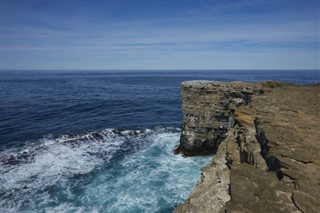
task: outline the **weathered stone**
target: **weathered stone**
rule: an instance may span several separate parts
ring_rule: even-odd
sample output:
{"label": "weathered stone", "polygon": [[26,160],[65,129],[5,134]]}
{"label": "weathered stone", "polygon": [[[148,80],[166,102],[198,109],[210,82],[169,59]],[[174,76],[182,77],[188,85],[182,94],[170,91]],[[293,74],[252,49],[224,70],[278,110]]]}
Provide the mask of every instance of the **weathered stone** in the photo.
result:
{"label": "weathered stone", "polygon": [[[216,82],[194,81],[183,83],[182,89],[184,117],[182,129],[181,142],[182,151],[199,154],[197,151],[213,151],[218,148],[217,154],[212,162],[204,168],[201,180],[194,189],[188,200],[177,208],[176,212],[289,212],[320,212],[320,121],[320,101],[320,85],[299,86],[276,82],[266,82],[251,84],[238,82],[226,83]],[[214,137],[220,130],[213,127],[219,127],[222,116],[228,120],[223,128],[229,131],[222,134],[222,138],[228,137],[224,140]],[[221,182],[222,178],[230,181]],[[228,190],[230,185],[230,194],[226,194]],[[235,118],[234,123],[231,118]],[[226,202],[230,196],[230,201]]]}
{"label": "weathered stone", "polygon": [[226,164],[226,154],[227,144],[229,140],[233,141],[234,139],[232,135],[229,135],[225,141],[221,143],[219,149],[214,158],[207,166],[202,169],[202,173],[201,178],[194,189],[192,194],[184,203],[180,205],[175,209],[175,213],[185,213],[214,212],[218,212],[223,209],[223,205],[224,206],[230,198],[229,191],[230,178],[229,180],[230,172]]}
{"label": "weathered stone", "polygon": [[241,164],[232,167],[231,172],[231,186],[230,184],[231,199],[228,203],[226,207],[227,212],[270,212],[301,212],[293,203],[291,199],[292,193],[292,186],[288,186],[280,182],[278,178],[274,172],[265,172],[258,168],[247,164]]}
{"label": "weathered stone", "polygon": [[198,81],[182,82],[183,117],[182,132],[180,140],[180,147],[176,150],[182,152],[186,155],[192,155],[192,152],[199,153],[204,151],[215,152],[221,142],[225,139],[229,126],[233,126],[234,122],[233,117],[233,110],[237,107],[248,102],[252,93],[252,90],[244,90],[244,83],[229,83]]}

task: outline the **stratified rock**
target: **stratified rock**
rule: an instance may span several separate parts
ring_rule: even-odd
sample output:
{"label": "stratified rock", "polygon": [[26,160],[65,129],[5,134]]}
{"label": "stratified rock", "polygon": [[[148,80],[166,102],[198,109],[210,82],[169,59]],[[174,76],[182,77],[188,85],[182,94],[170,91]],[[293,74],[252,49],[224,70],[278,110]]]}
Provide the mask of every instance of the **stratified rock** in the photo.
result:
{"label": "stratified rock", "polygon": [[261,144],[265,146],[265,152],[263,153],[270,169],[275,170],[280,174],[281,182],[293,185],[292,196],[292,202],[303,212],[320,212],[320,138],[320,85],[301,86],[284,84],[274,85],[272,90],[269,91],[267,95],[254,97],[251,104],[257,110],[257,134]]}
{"label": "stratified rock", "polygon": [[300,86],[276,82],[266,82],[250,84],[238,82],[225,83],[219,82],[193,81],[182,83],[183,110],[184,116],[182,128],[180,151],[187,155],[199,154],[218,150],[211,163],[204,167],[202,177],[187,200],[176,208],[175,212],[199,212],[203,213],[226,212],[309,212],[313,213],[320,212],[320,113],[320,85]]}
{"label": "stratified rock", "polygon": [[229,135],[225,141],[221,143],[220,147],[213,160],[205,167],[202,170],[201,180],[197,184],[193,191],[192,195],[182,204],[175,209],[175,213],[184,213],[217,212],[222,209],[230,198],[229,191],[230,177],[230,171],[226,164],[226,157],[227,141],[232,139],[233,135]]}
{"label": "stratified rock", "polygon": [[234,109],[239,106],[248,102],[251,94],[253,90],[248,90],[244,83],[228,83],[199,81],[189,81],[182,83],[183,116],[182,131],[180,142],[180,146],[177,150],[182,152],[186,155],[192,155],[192,152],[197,154],[202,152],[211,153],[216,151],[220,143],[225,139],[229,127],[234,125],[233,116]]}

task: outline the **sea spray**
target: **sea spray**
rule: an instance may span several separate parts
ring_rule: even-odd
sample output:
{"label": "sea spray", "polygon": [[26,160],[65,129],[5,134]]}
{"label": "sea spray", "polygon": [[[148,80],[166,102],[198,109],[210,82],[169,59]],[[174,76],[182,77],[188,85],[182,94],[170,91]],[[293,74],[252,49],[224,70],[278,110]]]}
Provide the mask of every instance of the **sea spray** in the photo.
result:
{"label": "sea spray", "polygon": [[171,127],[157,127],[152,129],[130,130],[106,129],[81,135],[65,135],[55,139],[45,138],[37,142],[21,148],[8,150],[0,154],[0,168],[1,172],[0,185],[0,210],[6,212],[30,212],[34,211],[41,212],[95,212],[163,212],[172,211],[177,204],[185,199],[190,193],[194,185],[200,176],[200,169],[211,157],[204,157],[185,158],[179,155],[173,155],[173,149],[179,143],[180,129]]}

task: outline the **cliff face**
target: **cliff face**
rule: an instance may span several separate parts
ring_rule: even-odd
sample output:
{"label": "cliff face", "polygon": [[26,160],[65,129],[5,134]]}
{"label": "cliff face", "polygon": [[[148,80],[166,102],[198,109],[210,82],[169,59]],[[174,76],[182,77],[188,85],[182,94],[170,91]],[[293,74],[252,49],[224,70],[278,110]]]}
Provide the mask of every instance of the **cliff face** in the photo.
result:
{"label": "cliff face", "polygon": [[252,88],[245,87],[243,83],[235,83],[229,84],[225,83],[201,81],[191,81],[182,83],[183,116],[182,133],[181,135],[179,151],[187,155],[200,154],[204,154],[217,151],[218,146],[225,138],[229,127],[234,125],[234,109],[240,105],[248,103],[253,92]]}
{"label": "cliff face", "polygon": [[274,82],[267,82],[251,84],[236,82],[227,83],[200,81],[192,81],[182,83],[183,110],[184,116],[179,150],[186,155],[193,155],[211,152],[216,152],[211,163],[203,168],[201,180],[197,184],[189,198],[182,204],[176,208],[175,212],[319,212],[320,208],[320,157],[320,134],[319,111],[320,85],[300,86]]}

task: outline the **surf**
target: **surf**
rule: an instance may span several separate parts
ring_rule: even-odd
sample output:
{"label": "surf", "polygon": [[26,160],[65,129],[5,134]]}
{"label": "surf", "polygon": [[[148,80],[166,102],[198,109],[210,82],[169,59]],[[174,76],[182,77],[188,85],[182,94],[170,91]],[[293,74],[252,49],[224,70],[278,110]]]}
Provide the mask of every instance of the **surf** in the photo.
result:
{"label": "surf", "polygon": [[47,212],[69,212],[73,211],[82,212],[158,212],[171,211],[190,194],[193,186],[200,177],[200,168],[208,162],[211,157],[201,157],[187,158],[173,154],[174,147],[179,143],[180,129],[173,127],[158,127],[148,129],[129,130],[117,129],[105,129],[84,134],[64,135],[55,138],[47,137],[23,147],[9,149],[0,153],[0,168],[1,174],[0,183],[1,211],[8,212],[30,212],[34,211]]}

